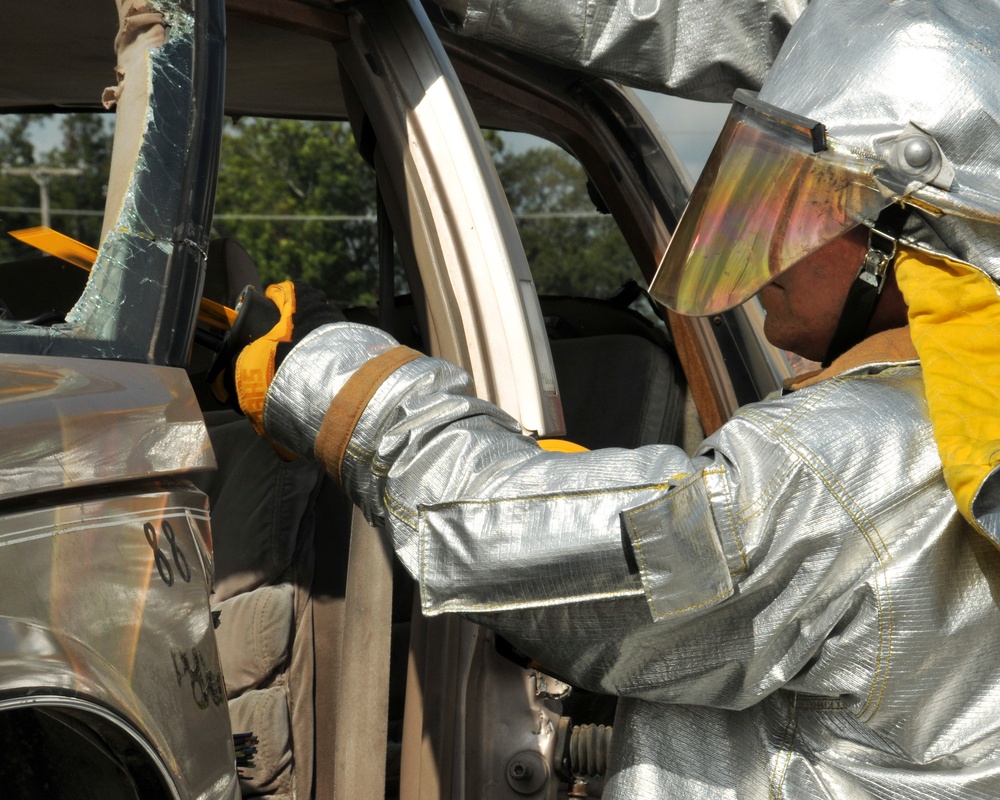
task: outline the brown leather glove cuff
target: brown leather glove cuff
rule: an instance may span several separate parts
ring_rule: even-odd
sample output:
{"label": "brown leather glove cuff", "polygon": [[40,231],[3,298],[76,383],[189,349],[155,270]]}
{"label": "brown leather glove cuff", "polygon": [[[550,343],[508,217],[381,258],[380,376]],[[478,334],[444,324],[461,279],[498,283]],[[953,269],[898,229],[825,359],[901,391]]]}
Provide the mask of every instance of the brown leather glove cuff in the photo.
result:
{"label": "brown leather glove cuff", "polygon": [[332,401],[325,415],[316,440],[314,451],[316,458],[335,481],[341,484],[341,467],[349,443],[359,419],[376,391],[389,376],[403,365],[422,356],[419,352],[403,346],[398,346],[364,363],[348,380]]}

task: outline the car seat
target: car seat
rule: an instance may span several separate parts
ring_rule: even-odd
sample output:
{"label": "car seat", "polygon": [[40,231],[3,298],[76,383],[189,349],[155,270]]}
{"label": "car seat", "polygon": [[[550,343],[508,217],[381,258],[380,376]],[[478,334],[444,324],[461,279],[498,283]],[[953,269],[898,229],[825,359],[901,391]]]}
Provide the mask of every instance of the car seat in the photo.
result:
{"label": "car seat", "polygon": [[[243,797],[312,798],[317,781],[333,762],[334,737],[331,692],[336,693],[340,658],[340,620],[343,610],[352,505],[314,462],[281,460],[270,445],[255,434],[246,418],[216,401],[204,378],[213,354],[196,346],[190,373],[204,413],[219,468],[194,480],[210,498],[214,559],[213,615],[234,734],[252,734],[255,742],[239,771]],[[240,244],[229,238],[210,243],[204,295],[233,307],[243,286],[262,288],[255,264]]]}
{"label": "car seat", "polygon": [[702,440],[702,432],[679,361],[666,327],[658,326],[630,306],[643,295],[637,284],[629,284],[614,298],[607,300],[577,297],[543,296],[540,300],[561,395],[567,439],[590,449],[613,447],[635,448],[650,444],[669,443],[691,448]]}

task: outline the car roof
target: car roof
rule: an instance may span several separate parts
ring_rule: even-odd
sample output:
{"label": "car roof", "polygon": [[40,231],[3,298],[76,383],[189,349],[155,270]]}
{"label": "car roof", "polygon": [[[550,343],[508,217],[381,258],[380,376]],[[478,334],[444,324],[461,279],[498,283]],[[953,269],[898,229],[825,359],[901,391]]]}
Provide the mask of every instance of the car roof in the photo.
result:
{"label": "car roof", "polygon": [[[227,3],[227,111],[234,116],[269,115],[302,118],[343,118],[345,114],[336,54],[330,40],[347,32],[343,15],[308,0],[238,0]],[[113,44],[118,24],[114,0],[34,0],[30,3],[9,3],[5,11],[6,40],[0,55],[0,112],[43,112],[100,109],[103,89],[114,84],[116,61]],[[312,35],[301,35],[308,28]]]}

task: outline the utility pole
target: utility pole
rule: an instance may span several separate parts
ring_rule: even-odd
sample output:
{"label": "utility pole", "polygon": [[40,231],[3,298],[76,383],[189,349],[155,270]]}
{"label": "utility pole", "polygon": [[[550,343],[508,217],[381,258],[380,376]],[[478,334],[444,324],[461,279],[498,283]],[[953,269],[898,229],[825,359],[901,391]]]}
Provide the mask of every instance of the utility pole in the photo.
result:
{"label": "utility pole", "polygon": [[4,166],[1,173],[5,175],[31,177],[39,187],[40,197],[41,226],[51,228],[49,191],[48,186],[52,177],[79,176],[84,172],[81,168],[71,167],[50,167],[42,166],[14,167]]}

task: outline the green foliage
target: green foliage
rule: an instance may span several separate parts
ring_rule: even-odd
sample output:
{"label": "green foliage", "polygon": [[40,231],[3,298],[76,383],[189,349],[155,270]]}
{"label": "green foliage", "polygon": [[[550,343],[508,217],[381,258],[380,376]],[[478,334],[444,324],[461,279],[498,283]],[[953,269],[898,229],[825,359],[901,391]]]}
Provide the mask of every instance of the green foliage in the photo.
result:
{"label": "green foliage", "polygon": [[[37,185],[28,176],[0,175],[0,228],[0,262],[12,260],[19,253],[30,251],[6,235],[6,231],[14,230],[39,224],[39,215],[15,209],[37,208],[39,204],[39,191]],[[31,140],[33,119],[29,114],[0,117],[0,163],[4,168],[31,166],[34,162],[34,147]]]}
{"label": "green foliage", "polygon": [[51,205],[56,209],[74,209],[93,212],[87,215],[53,216],[53,226],[63,233],[95,247],[99,244],[109,178],[113,143],[113,117],[100,114],[72,114],[64,117],[60,125],[61,145],[48,154],[47,162],[54,166],[78,167],[83,171],[81,177],[54,179],[50,186]]}
{"label": "green foliage", "polygon": [[[375,305],[378,279],[374,173],[358,154],[348,125],[281,120],[245,119],[226,128],[213,235],[237,237],[255,258],[265,283],[286,278],[300,278],[324,290],[331,297],[350,305]],[[486,130],[485,135],[518,225],[535,281],[541,293],[608,297],[638,272],[632,256],[612,219],[598,214],[588,194],[586,177],[577,161],[563,151],[548,145],[510,152],[501,134]]]}
{"label": "green foliage", "polygon": [[495,139],[488,139],[508,201],[515,216],[525,251],[538,292],[544,294],[601,297],[610,297],[628,280],[639,274],[633,257],[613,220],[598,213],[588,192],[586,175],[577,161],[561,149],[547,145],[511,152]]}
{"label": "green foliage", "polygon": [[[212,237],[237,237],[256,260],[264,283],[291,278],[306,280],[344,304],[374,305],[377,297],[378,267],[374,172],[358,153],[347,124],[249,118],[226,126]],[[484,132],[506,191],[539,293],[609,297],[629,278],[638,274],[634,261],[613,220],[596,212],[588,192],[586,176],[577,162],[563,150],[547,144],[514,149],[497,131]],[[97,114],[72,114],[58,118],[18,115],[0,118],[0,163],[10,166],[73,166],[84,170],[81,176],[52,178],[49,185],[53,227],[88,244],[97,246],[111,157],[113,117]],[[39,188],[31,177],[0,177],[0,207],[33,209],[39,206]],[[5,231],[40,224],[38,212],[0,212],[0,223]],[[57,128],[61,142],[45,153],[34,145],[40,131]],[[25,248],[0,236],[0,260],[8,260]],[[62,214],[67,209],[91,213]]]}
{"label": "green foliage", "polygon": [[[96,114],[68,114],[63,116],[45,115],[12,115],[0,117],[0,164],[4,167],[74,167],[83,171],[77,176],[57,176],[49,178],[48,187],[52,227],[85,243],[96,246],[99,238],[110,166],[113,132],[113,117]],[[40,187],[30,175],[3,175],[0,180],[0,228],[3,232],[40,225]],[[0,261],[37,255],[35,251],[2,234],[0,238]],[[40,150],[36,144],[42,132],[54,129],[60,134],[60,143],[49,150]]]}
{"label": "green foliage", "polygon": [[264,284],[288,278],[305,280],[343,303],[373,305],[377,297],[378,269],[374,173],[358,154],[348,125],[265,119],[246,119],[225,129],[213,235],[238,238],[255,259]]}
{"label": "green foliage", "polygon": [[22,166],[33,163],[34,148],[30,135],[30,130],[35,120],[34,115],[20,114],[0,117],[0,158],[5,166]]}

